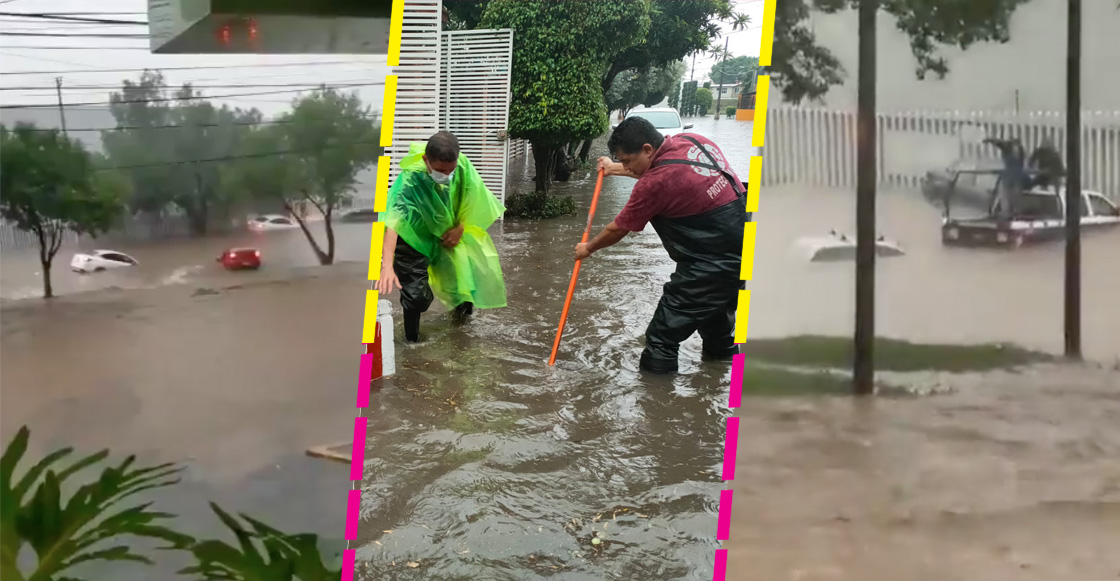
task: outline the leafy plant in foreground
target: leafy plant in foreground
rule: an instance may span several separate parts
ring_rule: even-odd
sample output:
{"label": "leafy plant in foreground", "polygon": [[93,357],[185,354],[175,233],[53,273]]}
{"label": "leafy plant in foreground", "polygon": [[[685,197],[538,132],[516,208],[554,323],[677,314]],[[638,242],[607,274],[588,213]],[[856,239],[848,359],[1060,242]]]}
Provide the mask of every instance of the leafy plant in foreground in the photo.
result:
{"label": "leafy plant in foreground", "polygon": [[[180,482],[176,475],[183,469],[170,463],[147,467],[135,467],[136,456],[130,456],[117,465],[104,467],[96,479],[81,485],[66,499],[61,489],[78,473],[102,463],[110,453],[106,450],[82,458],[63,467],[59,464],[74,452],[70,447],[50,453],[16,479],[16,469],[27,450],[31,431],[23,426],[0,458],[0,576],[6,581],[79,581],[61,574],[82,563],[96,561],[125,561],[154,564],[149,558],[134,551],[127,544],[120,544],[124,537],[137,537],[162,540],[169,544],[164,549],[176,549],[188,547],[194,540],[162,525],[174,515],[150,510],[151,502],[123,507],[126,501],[145,491],[171,486]],[[18,568],[18,558],[25,545],[30,546],[37,558],[33,568],[26,573]]]}
{"label": "leafy plant in foreground", "polygon": [[319,550],[317,534],[288,535],[244,514],[239,515],[248,527],[212,502],[211,508],[222,522],[237,537],[237,547],[218,540],[208,540],[195,543],[189,549],[196,559],[196,564],[181,571],[184,574],[197,574],[208,580],[243,581],[333,581],[341,577],[341,568],[328,568]]}

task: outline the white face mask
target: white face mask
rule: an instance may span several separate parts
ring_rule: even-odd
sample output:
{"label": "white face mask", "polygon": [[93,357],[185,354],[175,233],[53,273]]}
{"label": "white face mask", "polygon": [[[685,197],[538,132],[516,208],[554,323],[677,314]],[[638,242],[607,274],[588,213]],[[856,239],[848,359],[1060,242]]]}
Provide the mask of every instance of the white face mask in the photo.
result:
{"label": "white face mask", "polygon": [[450,182],[454,174],[454,170],[449,174],[444,174],[433,169],[429,174],[432,179],[438,184],[443,185],[448,185]]}

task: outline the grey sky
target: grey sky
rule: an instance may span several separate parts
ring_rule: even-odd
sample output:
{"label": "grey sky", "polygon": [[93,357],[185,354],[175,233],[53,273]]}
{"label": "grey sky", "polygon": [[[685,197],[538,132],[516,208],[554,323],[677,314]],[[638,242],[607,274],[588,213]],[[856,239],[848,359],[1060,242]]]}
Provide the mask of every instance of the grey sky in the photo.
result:
{"label": "grey sky", "polygon": [[[68,85],[119,85],[123,78],[137,78],[140,69],[194,66],[239,66],[235,68],[178,71],[165,69],[165,76],[172,85],[191,82],[201,85],[235,85],[230,87],[204,89],[204,94],[215,95],[285,90],[289,87],[238,87],[236,85],[380,83],[388,70],[383,56],[363,55],[157,55],[149,53],[146,39],[21,37],[5,36],[0,43],[0,67],[4,72],[35,71],[80,71],[84,69],[139,69],[132,73],[71,72],[63,75],[64,99],[67,103],[103,102],[108,97],[105,89],[64,88]],[[11,0],[3,4],[3,10],[9,12],[77,12],[90,11],[120,13],[100,17],[124,20],[146,20],[147,2],[143,0],[100,0],[94,4],[87,0]],[[134,34],[147,32],[145,27],[78,23],[55,24],[43,21],[15,21],[7,17],[3,23],[5,31],[81,34]],[[761,34],[760,28],[763,4],[762,0],[736,0],[737,8],[751,15],[752,22],[750,30],[733,32],[727,27],[730,48],[733,55],[757,55]],[[216,99],[232,106],[256,107],[269,115],[283,111],[298,92]],[[0,100],[5,104],[54,104],[56,97],[51,89],[0,91]],[[53,87],[56,75],[5,75],[1,80],[5,86]],[[362,98],[379,109],[383,92],[380,86],[356,88]],[[703,81],[714,61],[705,54],[696,58],[696,78]],[[252,67],[282,63],[319,63],[349,61],[344,64],[312,64],[288,67]],[[32,48],[38,46],[75,46],[82,50],[53,50]],[[107,47],[130,47],[122,50]]]}
{"label": "grey sky", "polygon": [[[0,45],[0,67],[5,72],[98,69],[158,68],[168,67],[254,65],[243,68],[209,69],[182,71],[164,71],[168,81],[174,85],[192,81],[200,85],[236,85],[231,87],[204,89],[204,93],[214,95],[285,90],[289,87],[261,87],[241,88],[237,85],[382,83],[388,71],[384,56],[366,55],[154,55],[149,52],[147,39],[21,37],[4,36]],[[146,20],[146,0],[100,0],[95,3],[88,0],[16,0],[2,4],[5,12],[133,12],[137,13],[99,16],[103,18],[126,20]],[[4,31],[106,34],[147,33],[146,27],[96,24],[60,24],[26,21],[15,22],[7,18],[3,21]],[[269,115],[283,111],[298,92],[219,99],[232,106],[256,107]],[[125,78],[137,78],[136,73],[70,73],[62,75],[64,85],[117,85]],[[12,91],[0,91],[0,99],[5,104],[43,103],[54,104],[54,92],[40,90]],[[57,75],[4,75],[3,86],[53,86]],[[94,89],[66,89],[63,98],[69,103],[81,103],[107,100],[107,91]],[[356,88],[365,101],[380,109],[383,91],[380,86]],[[29,48],[9,48],[17,46],[137,47],[133,49],[45,50]],[[252,68],[256,65],[280,63],[312,63],[350,61],[345,64],[310,64],[306,66]]]}

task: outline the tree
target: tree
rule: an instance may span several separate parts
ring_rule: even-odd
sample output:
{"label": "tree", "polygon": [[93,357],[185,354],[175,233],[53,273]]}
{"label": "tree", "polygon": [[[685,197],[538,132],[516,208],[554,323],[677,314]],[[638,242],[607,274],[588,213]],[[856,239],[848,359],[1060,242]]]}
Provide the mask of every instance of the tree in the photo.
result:
{"label": "tree", "polygon": [[716,83],[720,83],[722,78],[722,84],[731,84],[745,81],[752,72],[758,68],[758,61],[757,57],[744,56],[734,57],[729,56],[725,61],[717,62],[712,68],[709,74],[709,79]]}
{"label": "tree", "polygon": [[[619,36],[618,48],[602,70],[600,86],[604,95],[609,92],[617,77],[628,71],[638,72],[653,67],[662,67],[681,60],[691,54],[708,50],[713,40],[721,34],[720,23],[731,22],[733,30],[740,30],[750,22],[746,16],[735,13],[730,0],[654,0],[648,3],[650,23],[647,34],[641,35],[629,46]],[[448,30],[472,29],[482,26],[488,0],[460,0],[445,3]],[[594,135],[585,139],[578,155],[584,162],[588,159],[593,138],[600,136]],[[643,2],[623,2],[638,16]],[[614,30],[607,31],[609,41],[615,39]],[[677,99],[670,96],[672,107]],[[632,35],[627,31],[626,39]]]}
{"label": "tree", "polygon": [[[896,27],[909,37],[912,52],[916,59],[916,76],[924,79],[930,72],[942,79],[948,72],[947,61],[937,52],[940,46],[953,46],[965,49],[979,42],[1008,42],[1010,19],[1016,9],[1029,0],[882,0],[874,0],[881,10],[895,17]],[[796,103],[821,97],[833,86],[845,81],[846,72],[831,51],[819,44],[808,22],[810,12],[814,10],[829,14],[859,7],[859,0],[780,0],[776,5],[771,73],[773,82],[787,102]]]}
{"label": "tree", "polygon": [[665,65],[653,67],[643,70],[628,70],[616,77],[614,83],[606,94],[607,111],[621,111],[623,116],[632,108],[639,105],[650,107],[659,103],[669,96],[674,96],[684,73],[684,64],[678,60]]}
{"label": "tree", "polygon": [[697,111],[700,116],[706,116],[713,105],[714,98],[711,90],[707,88],[700,88],[695,91],[694,103]]}
{"label": "tree", "polygon": [[648,0],[605,0],[593,2],[559,2],[544,0],[493,0],[487,4],[480,26],[487,28],[511,28],[515,30],[514,45],[510,137],[528,139],[532,146],[536,171],[536,192],[547,193],[550,187],[558,153],[573,141],[596,138],[608,129],[608,119],[601,79],[602,72],[617,54],[645,37],[650,25]]}
{"label": "tree", "polygon": [[109,159],[114,166],[128,169],[134,193],[129,205],[133,212],[161,213],[170,205],[177,206],[187,217],[193,234],[202,235],[206,233],[215,214],[228,214],[235,200],[232,192],[221,187],[224,173],[232,170],[239,161],[234,157],[254,125],[264,118],[257,109],[232,109],[226,106],[216,107],[188,84],[172,92],[159,72],[145,71],[137,82],[124,80],[121,91],[110,96],[110,107],[120,129],[103,132],[103,141]]}
{"label": "tree", "polygon": [[[258,130],[247,140],[238,172],[227,181],[230,190],[246,192],[278,202],[296,220],[320,263],[326,265],[334,263],[336,247],[332,221],[336,211],[351,199],[358,174],[375,163],[383,152],[379,144],[380,132],[375,116],[356,94],[345,94],[324,86],[313,93],[296,101],[292,109],[273,124]],[[325,231],[325,249],[311,231],[306,214],[308,204],[322,217]]]}
{"label": "tree", "polygon": [[21,229],[33,233],[38,240],[40,263],[42,267],[44,298],[53,298],[51,267],[68,231],[95,236],[108,230],[121,210],[120,192],[108,178],[95,175],[91,159],[80,143],[55,130],[42,130],[26,124],[19,124],[12,131],[0,125],[0,215]]}
{"label": "tree", "polygon": [[680,113],[685,116],[693,116],[696,112],[696,103],[697,81],[682,82],[681,97],[681,106]]}

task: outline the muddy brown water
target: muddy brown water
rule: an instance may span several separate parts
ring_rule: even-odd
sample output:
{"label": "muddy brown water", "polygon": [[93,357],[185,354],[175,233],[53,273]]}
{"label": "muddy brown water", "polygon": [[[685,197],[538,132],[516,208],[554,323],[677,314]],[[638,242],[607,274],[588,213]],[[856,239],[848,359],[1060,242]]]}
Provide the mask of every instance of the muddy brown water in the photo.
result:
{"label": "muddy brown water", "polygon": [[[700,362],[696,339],[684,344],[680,376],[650,379],[636,370],[642,334],[672,266],[650,230],[586,261],[556,368],[546,364],[594,179],[585,171],[559,188],[578,197],[581,215],[544,223],[509,221],[493,229],[505,270],[510,307],[479,313],[469,325],[456,328],[438,307],[423,321],[424,344],[398,346],[398,373],[372,394],[359,542],[361,579],[710,579],[721,470],[729,368]],[[339,228],[341,265],[319,270],[299,231],[120,248],[141,260],[141,270],[82,278],[59,269],[55,286],[63,293],[102,288],[46,304],[10,301],[3,309],[3,437],[28,422],[41,448],[74,443],[189,463],[186,487],[162,500],[193,531],[215,532],[203,502],[210,497],[286,528],[342,537],[347,467],[303,457],[304,449],[350,437],[369,230],[365,224]],[[870,579],[876,561],[849,548],[845,562],[829,539],[845,538],[852,548],[878,541],[963,551],[967,540],[1036,523],[1049,513],[1103,543],[1115,497],[1097,494],[1102,517],[1085,508],[975,518],[966,531],[935,511],[976,495],[993,454],[1057,479],[1069,465],[1087,482],[1108,482],[1115,473],[1116,414],[1109,370],[1079,371],[1084,388],[1061,391],[1075,370],[1036,375],[964,384],[955,396],[887,403],[859,412],[844,400],[745,401],[734,522],[729,549],[744,578]],[[914,193],[884,193],[880,207],[882,233],[900,240],[910,254],[881,263],[879,332],[917,340],[971,341],[1010,340],[1053,351],[1061,346],[1061,249],[1052,246],[1015,253],[949,251],[938,244],[937,214]],[[762,192],[750,334],[848,333],[851,325],[852,281],[850,264],[807,264],[789,248],[796,237],[852,228],[852,199],[846,192],[784,186]],[[1104,362],[1120,356],[1116,233],[1085,239],[1086,354]],[[957,415],[958,431],[1012,429],[1007,406],[1030,406],[1034,413],[1017,434],[1020,446],[978,445],[976,462],[953,461],[970,450],[952,431],[921,427]],[[891,520],[864,518],[864,513],[893,514],[891,486],[866,487],[897,460],[895,487],[932,500],[921,524],[896,535]],[[746,168],[748,126],[708,120],[696,128],[721,143],[740,172]],[[10,299],[38,289],[34,261],[4,256],[0,293]],[[212,261],[223,248],[244,245],[260,246],[266,265],[259,273],[225,273]],[[1094,462],[1045,453],[1058,427],[1069,426]],[[628,182],[619,178],[605,187],[596,224],[603,225],[624,204]],[[884,441],[884,451],[872,459],[858,446],[869,437]],[[1093,497],[1083,486],[1063,499]],[[851,509],[838,522],[833,505]]]}

